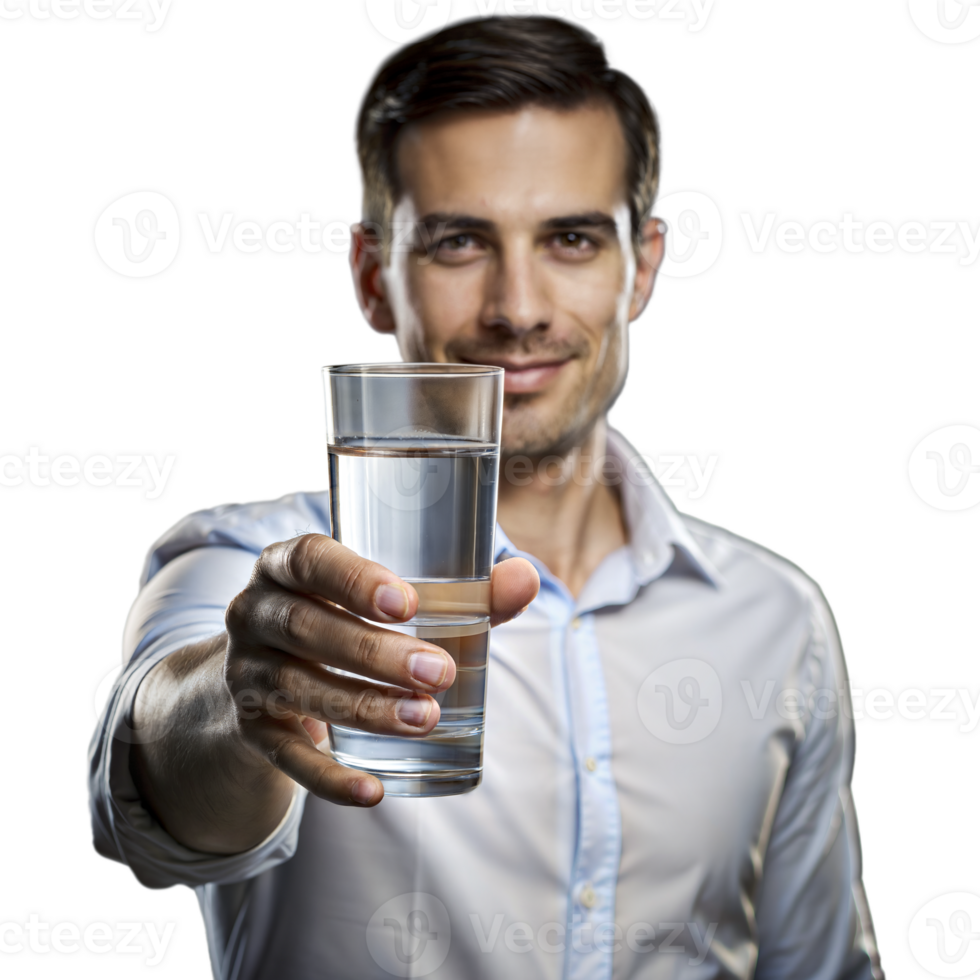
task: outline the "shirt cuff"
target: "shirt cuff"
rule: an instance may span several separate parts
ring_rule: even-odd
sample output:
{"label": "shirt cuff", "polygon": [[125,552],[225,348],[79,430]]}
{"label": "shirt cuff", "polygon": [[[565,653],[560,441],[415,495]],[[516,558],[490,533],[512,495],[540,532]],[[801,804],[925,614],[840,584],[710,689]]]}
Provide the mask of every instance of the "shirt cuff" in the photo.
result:
{"label": "shirt cuff", "polygon": [[130,755],[133,742],[132,709],[137,689],[148,672],[168,654],[217,632],[211,630],[194,635],[168,636],[166,646],[152,652],[128,668],[116,683],[92,746],[90,771],[95,849],[102,855],[126,863],[143,885],[159,889],[181,883],[193,887],[209,883],[224,884],[247,880],[291,858],[295,852],[307,791],[296,783],[292,801],[278,826],[263,841],[247,851],[230,855],[208,854],[185,847],[172,837],[143,804],[130,771]]}

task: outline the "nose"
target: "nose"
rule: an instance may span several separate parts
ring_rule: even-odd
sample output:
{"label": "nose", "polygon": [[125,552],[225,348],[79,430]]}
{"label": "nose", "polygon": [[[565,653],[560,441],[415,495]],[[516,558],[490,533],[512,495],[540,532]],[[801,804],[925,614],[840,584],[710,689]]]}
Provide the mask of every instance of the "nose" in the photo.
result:
{"label": "nose", "polygon": [[553,310],[545,274],[536,258],[533,243],[508,243],[498,251],[496,262],[492,264],[486,285],[486,296],[480,324],[487,329],[520,338],[534,331],[545,332],[551,323]]}

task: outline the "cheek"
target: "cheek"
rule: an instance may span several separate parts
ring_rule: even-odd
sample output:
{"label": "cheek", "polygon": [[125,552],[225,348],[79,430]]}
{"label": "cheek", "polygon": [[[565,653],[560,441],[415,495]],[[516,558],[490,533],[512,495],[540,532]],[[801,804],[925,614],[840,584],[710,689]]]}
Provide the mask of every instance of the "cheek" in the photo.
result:
{"label": "cheek", "polygon": [[577,270],[561,271],[554,277],[553,290],[562,318],[576,323],[590,337],[595,355],[599,356],[600,349],[609,343],[602,343],[605,335],[615,330],[627,319],[624,313],[626,306],[623,301],[623,274],[620,268],[604,268],[598,265],[591,267],[582,267]]}
{"label": "cheek", "polygon": [[457,336],[471,334],[476,330],[479,321],[484,291],[484,271],[479,267],[449,268],[433,264],[416,266],[410,275],[410,287],[419,320],[419,328],[425,337],[427,348],[433,351],[441,350]]}

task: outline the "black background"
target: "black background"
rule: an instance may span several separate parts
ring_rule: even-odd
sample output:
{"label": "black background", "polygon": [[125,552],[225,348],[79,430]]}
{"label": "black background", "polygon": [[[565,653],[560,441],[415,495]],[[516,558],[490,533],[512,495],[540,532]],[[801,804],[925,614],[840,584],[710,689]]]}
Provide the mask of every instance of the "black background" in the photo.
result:
{"label": "black background", "polygon": [[[82,798],[82,766],[97,684],[118,662],[118,634],[146,543],[179,515],[198,505],[324,485],[317,365],[329,361],[394,359],[393,345],[366,332],[351,303],[342,254],[270,253],[208,252],[195,213],[235,212],[234,221],[353,221],[358,214],[349,142],[350,114],[365,76],[390,43],[370,26],[362,3],[205,5],[175,0],[162,31],[147,34],[139,22],[0,20],[0,79],[3,93],[2,244],[4,344],[0,454],[151,454],[178,457],[163,496],[146,501],[141,488],[1,487],[7,753],[3,838],[12,862],[0,907],[0,921],[149,921],[179,923],[157,976],[207,977],[204,946],[191,893],[148,894],[90,850]],[[668,128],[664,193],[697,189],[719,205],[726,235],[720,259],[701,277],[661,280],[658,299],[634,332],[632,382],[612,418],[646,454],[720,455],[711,485],[699,501],[673,487],[679,507],[737,530],[790,556],[821,581],[840,619],[855,688],[980,688],[976,659],[975,558],[980,509],[946,514],[918,499],[906,476],[909,453],[934,428],[978,424],[974,359],[969,353],[980,263],[964,268],[951,255],[781,253],[752,254],[738,216],[838,223],[847,210],[859,221],[980,221],[975,154],[975,42],[943,46],[918,33],[904,4],[779,4],[717,0],[705,30],[691,34],[681,22],[590,21],[658,100]],[[908,922],[926,901],[947,891],[978,891],[973,772],[980,729],[963,735],[955,723],[861,720],[856,792],[864,839],[867,888],[889,977],[926,977],[908,952]],[[171,268],[151,279],[127,279],[104,266],[92,242],[95,222],[110,202],[140,189],[157,191],[173,201],[181,218],[182,246]],[[54,975],[94,957],[84,949],[72,959],[26,952],[3,959],[7,976]],[[143,971],[143,957],[109,954],[94,964],[110,977]],[[473,3],[454,0],[453,15],[476,11]]]}

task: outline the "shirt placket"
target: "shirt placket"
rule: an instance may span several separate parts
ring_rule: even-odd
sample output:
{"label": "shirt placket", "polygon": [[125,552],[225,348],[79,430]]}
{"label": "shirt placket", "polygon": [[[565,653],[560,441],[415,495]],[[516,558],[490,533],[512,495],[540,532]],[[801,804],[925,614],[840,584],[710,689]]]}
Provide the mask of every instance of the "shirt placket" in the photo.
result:
{"label": "shirt placket", "polygon": [[616,936],[615,913],[615,894],[621,847],[621,828],[618,800],[611,768],[611,739],[608,699],[592,613],[576,613],[570,603],[563,636],[569,701],[571,748],[576,770],[578,816],[569,901],[570,916],[567,932],[565,980],[604,980],[612,975],[613,952],[621,938]]}

